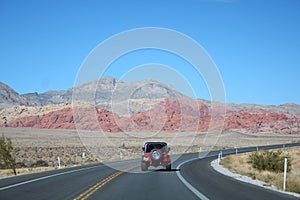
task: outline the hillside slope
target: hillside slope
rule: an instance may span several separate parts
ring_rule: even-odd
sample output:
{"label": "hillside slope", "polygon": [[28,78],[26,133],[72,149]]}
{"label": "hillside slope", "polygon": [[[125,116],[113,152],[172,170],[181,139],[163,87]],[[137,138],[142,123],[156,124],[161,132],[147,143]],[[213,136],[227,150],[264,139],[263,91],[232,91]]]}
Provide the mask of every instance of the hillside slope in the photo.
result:
{"label": "hillside slope", "polygon": [[[10,109],[11,113],[11,118],[1,118],[0,126],[5,127],[22,127],[59,129],[72,129],[95,130],[109,132],[155,132],[159,131],[168,132],[181,132],[194,131],[203,132],[219,130],[232,130],[245,133],[264,133],[287,134],[300,134],[300,118],[295,116],[281,113],[264,112],[256,113],[244,111],[236,112],[228,111],[225,116],[220,112],[216,112],[209,108],[204,104],[199,102],[186,99],[180,101],[177,99],[165,99],[151,106],[154,106],[150,110],[142,112],[134,113],[131,115],[119,115],[88,103],[78,102],[72,106],[70,103],[60,104],[58,106],[50,105],[43,107],[29,107],[23,106],[21,110],[20,107],[14,107],[14,109]],[[8,115],[1,111],[1,116]],[[217,111],[222,109],[216,107]]]}
{"label": "hillside slope", "polygon": [[224,104],[201,99],[193,100],[186,97],[182,94],[171,87],[154,80],[149,80],[130,83],[126,83],[110,77],[108,77],[77,86],[64,91],[50,91],[40,94],[36,93],[32,93],[20,95],[7,85],[0,83],[0,120],[0,126],[5,127],[61,128],[66,129],[73,129],[77,128],[89,130],[97,130],[101,129],[108,132],[125,131],[172,131],[194,131],[235,130],[240,132],[255,133],[260,132],[269,133],[292,134],[299,134],[300,105],[290,103],[277,106],[271,105],[267,106],[252,104]]}

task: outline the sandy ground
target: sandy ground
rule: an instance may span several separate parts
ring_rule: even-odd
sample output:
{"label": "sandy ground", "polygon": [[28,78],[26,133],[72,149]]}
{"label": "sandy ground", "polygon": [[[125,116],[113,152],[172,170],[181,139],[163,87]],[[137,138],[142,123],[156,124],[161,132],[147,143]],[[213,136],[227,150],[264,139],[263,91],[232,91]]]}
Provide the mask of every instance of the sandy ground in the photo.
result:
{"label": "sandy ground", "polygon": [[5,137],[11,138],[14,146],[17,151],[17,162],[25,164],[27,167],[39,160],[43,160],[48,162],[50,167],[57,167],[57,157],[60,157],[62,166],[69,166],[81,164],[82,160],[82,152],[85,152],[85,162],[103,162],[128,159],[133,158],[139,158],[142,154],[141,148],[146,141],[166,141],[171,149],[170,154],[178,154],[192,152],[208,151],[215,149],[221,149],[237,147],[256,146],[274,144],[295,142],[300,141],[300,135],[286,135],[264,134],[244,134],[228,131],[212,133],[197,133],[187,132],[165,133],[106,133],[91,131],[63,130],[53,129],[10,128],[0,128],[0,134],[4,134]]}

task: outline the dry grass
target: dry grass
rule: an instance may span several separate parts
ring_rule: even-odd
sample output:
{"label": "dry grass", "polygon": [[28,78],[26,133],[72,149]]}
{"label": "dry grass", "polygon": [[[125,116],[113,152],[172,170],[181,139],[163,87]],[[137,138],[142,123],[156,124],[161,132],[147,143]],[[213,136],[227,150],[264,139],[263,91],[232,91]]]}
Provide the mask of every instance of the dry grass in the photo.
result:
{"label": "dry grass", "polygon": [[[57,169],[57,167],[36,167],[34,168],[19,168],[15,171],[17,171],[17,175],[28,174],[32,173],[36,173],[45,171]],[[1,170],[0,171],[0,177],[5,177],[12,176],[14,175],[11,169],[3,169]]]}
{"label": "dry grass", "polygon": [[[266,145],[288,143],[300,141],[300,135],[286,135],[264,134],[245,134],[229,131],[225,131],[221,134],[217,133],[194,133],[190,132],[162,133],[104,133],[92,131],[85,131],[49,129],[13,128],[0,128],[0,133],[11,139],[14,146],[18,151],[16,161],[19,163],[23,163],[28,167],[40,160],[47,161],[50,167],[57,167],[57,158],[59,155],[62,166],[80,165],[82,152],[86,152],[86,163],[115,161],[136,158],[140,158],[142,153],[141,148],[146,141],[166,141],[171,149],[170,154],[178,154],[192,152],[209,151],[215,149],[224,149],[228,148]],[[32,171],[33,169],[27,169]]]}
{"label": "dry grass", "polygon": [[[283,173],[277,173],[266,171],[260,171],[256,169],[252,168],[251,164],[247,163],[249,153],[244,154],[227,156],[221,162],[221,164],[230,170],[237,173],[251,177],[251,178],[260,180],[265,182],[269,186],[273,185],[279,189],[283,189]],[[287,175],[287,191],[298,193],[300,193],[300,150],[299,146],[294,148],[290,148],[283,151],[289,154],[291,158],[291,171]]]}

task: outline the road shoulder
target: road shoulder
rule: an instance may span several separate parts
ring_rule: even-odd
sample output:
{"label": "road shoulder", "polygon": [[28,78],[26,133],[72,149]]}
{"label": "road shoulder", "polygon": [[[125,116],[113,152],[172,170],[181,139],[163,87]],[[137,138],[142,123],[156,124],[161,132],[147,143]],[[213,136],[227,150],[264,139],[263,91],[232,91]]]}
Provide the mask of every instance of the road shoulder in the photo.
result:
{"label": "road shoulder", "polygon": [[237,180],[244,182],[262,187],[266,189],[278,192],[285,194],[287,194],[300,198],[300,194],[290,192],[286,192],[279,190],[274,186],[266,186],[266,183],[262,181],[258,180],[255,180],[247,176],[242,175],[237,173],[232,172],[218,163],[218,159],[211,161],[211,165],[214,170],[226,176],[228,176]]}

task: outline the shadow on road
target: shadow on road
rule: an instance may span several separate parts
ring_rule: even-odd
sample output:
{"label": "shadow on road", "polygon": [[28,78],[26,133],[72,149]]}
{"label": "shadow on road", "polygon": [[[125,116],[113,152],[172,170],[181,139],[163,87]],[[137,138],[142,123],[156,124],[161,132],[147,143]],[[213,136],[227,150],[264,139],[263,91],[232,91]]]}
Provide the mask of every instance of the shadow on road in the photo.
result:
{"label": "shadow on road", "polygon": [[148,171],[157,172],[173,172],[180,171],[180,169],[173,169],[169,170],[163,169],[152,169],[154,170],[150,170]]}

